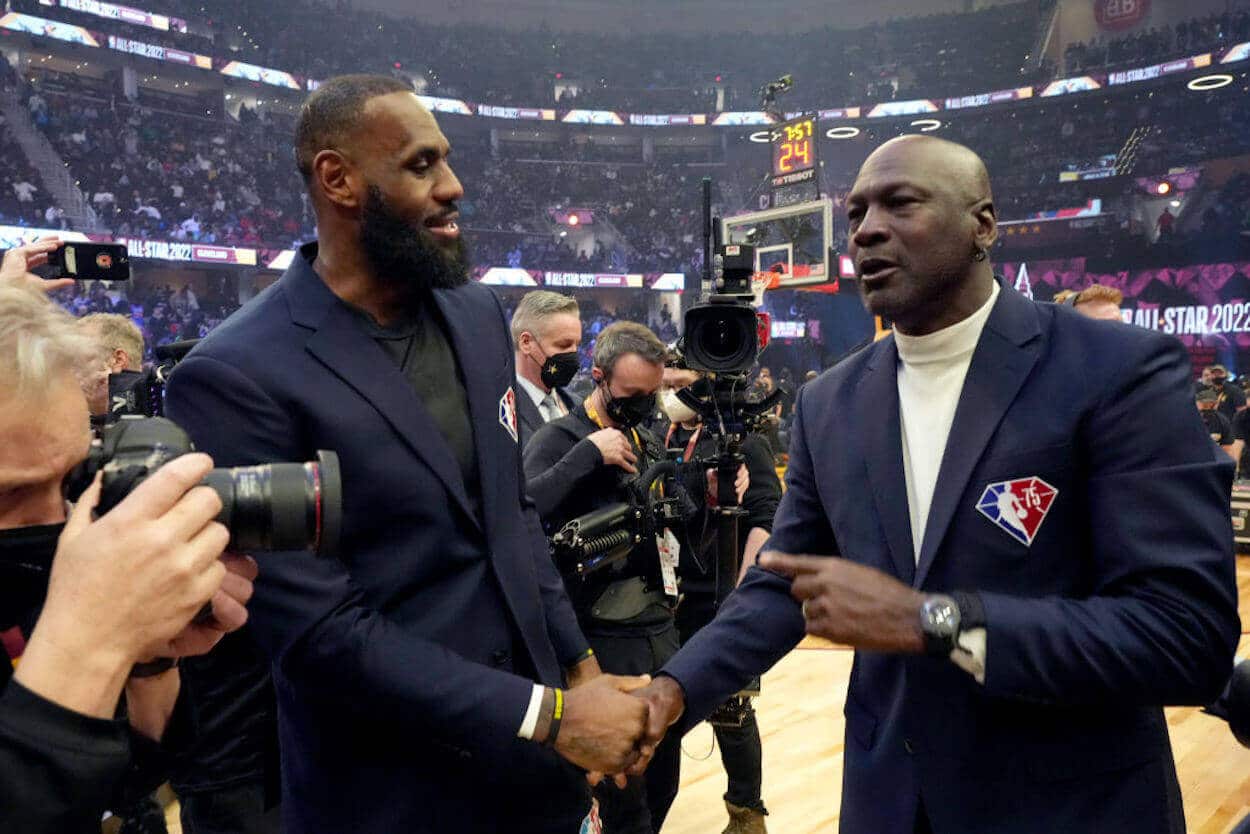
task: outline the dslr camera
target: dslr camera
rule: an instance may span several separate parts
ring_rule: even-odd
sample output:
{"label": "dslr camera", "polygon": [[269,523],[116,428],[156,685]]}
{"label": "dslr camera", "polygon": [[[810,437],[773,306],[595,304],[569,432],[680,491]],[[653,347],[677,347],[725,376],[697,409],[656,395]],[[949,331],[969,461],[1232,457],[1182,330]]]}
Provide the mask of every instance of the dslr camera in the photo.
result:
{"label": "dslr camera", "polygon": [[[229,550],[247,553],[306,550],[322,555],[333,555],[337,549],[342,519],[341,475],[338,458],[335,452],[320,450],[315,461],[213,469],[201,482],[219,494],[223,507],[216,519],[230,530]],[[68,499],[77,500],[98,474],[102,472],[102,489],[97,512],[104,515],[155,471],[176,457],[195,451],[188,435],[170,419],[126,415],[99,430],[86,459],[66,476],[65,487]]]}

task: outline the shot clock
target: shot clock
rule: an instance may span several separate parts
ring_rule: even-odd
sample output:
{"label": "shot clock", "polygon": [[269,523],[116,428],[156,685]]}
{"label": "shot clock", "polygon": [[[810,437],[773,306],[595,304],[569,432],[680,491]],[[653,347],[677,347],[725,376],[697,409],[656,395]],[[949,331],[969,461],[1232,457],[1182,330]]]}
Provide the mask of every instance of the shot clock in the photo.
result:
{"label": "shot clock", "polygon": [[805,116],[776,126],[772,134],[772,186],[776,188],[806,182],[814,178],[816,170],[816,140],[815,136],[816,120],[815,116]]}

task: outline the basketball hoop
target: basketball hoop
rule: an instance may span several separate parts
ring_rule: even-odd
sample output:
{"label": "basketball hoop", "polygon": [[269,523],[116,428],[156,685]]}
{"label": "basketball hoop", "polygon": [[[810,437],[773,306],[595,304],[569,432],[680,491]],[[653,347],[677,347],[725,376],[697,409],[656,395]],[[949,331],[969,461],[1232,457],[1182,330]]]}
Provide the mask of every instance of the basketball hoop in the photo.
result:
{"label": "basketball hoop", "polygon": [[754,307],[758,308],[762,306],[764,293],[770,289],[776,288],[780,283],[780,275],[773,272],[757,272],[752,275],[751,280],[751,289],[753,297],[752,303]]}

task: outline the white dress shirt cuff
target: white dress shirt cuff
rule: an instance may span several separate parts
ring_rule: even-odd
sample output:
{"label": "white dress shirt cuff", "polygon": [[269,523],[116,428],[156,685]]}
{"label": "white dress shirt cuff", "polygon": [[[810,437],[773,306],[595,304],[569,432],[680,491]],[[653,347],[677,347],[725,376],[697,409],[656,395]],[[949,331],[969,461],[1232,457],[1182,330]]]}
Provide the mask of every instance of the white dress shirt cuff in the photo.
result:
{"label": "white dress shirt cuff", "polygon": [[536,729],[542,702],[545,691],[545,687],[535,684],[533,688],[532,696],[522,722],[518,731],[518,737],[527,740],[532,740],[534,733]]}
{"label": "white dress shirt cuff", "polygon": [[986,639],[986,629],[982,627],[961,631],[958,636],[956,649],[951,653],[950,658],[953,663],[974,677],[977,683],[984,685],[985,681]]}

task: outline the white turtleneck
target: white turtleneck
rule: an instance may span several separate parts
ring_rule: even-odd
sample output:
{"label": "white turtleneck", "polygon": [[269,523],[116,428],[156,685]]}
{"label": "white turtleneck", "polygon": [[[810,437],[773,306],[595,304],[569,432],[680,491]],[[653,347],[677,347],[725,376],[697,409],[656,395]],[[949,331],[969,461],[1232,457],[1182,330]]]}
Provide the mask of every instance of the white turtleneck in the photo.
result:
{"label": "white turtleneck", "polygon": [[[953,421],[973,354],[1001,289],[995,280],[989,298],[976,312],[958,323],[925,336],[908,336],[896,331],[894,336],[899,356],[897,375],[903,460],[914,556],[918,564],[933,496]],[[983,684],[986,648],[985,629],[978,628],[961,633],[957,650],[951,655],[953,661]]]}
{"label": "white turtleneck", "polygon": [[924,336],[907,336],[896,331],[895,336],[899,359],[897,377],[904,468],[915,560],[919,561],[923,537],[940,468],[955,413],[972,356],[1000,289],[995,281],[989,299],[974,313],[958,323]]}

